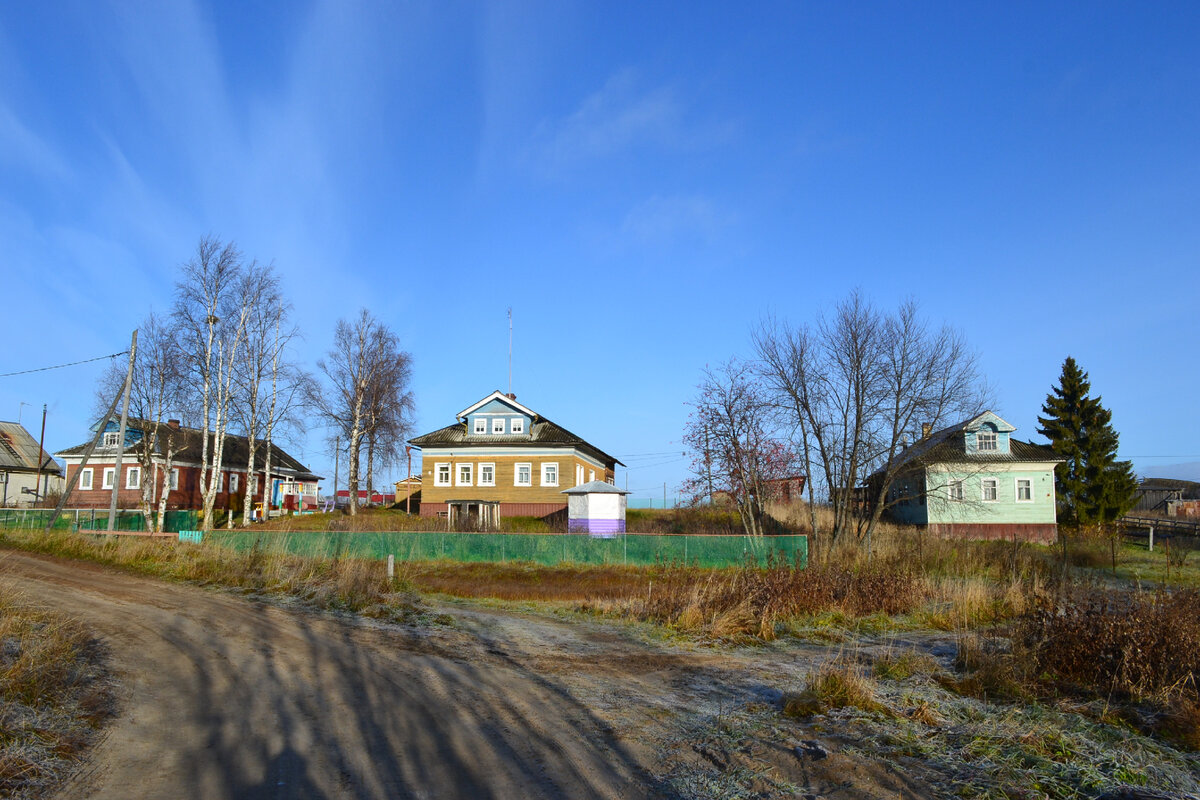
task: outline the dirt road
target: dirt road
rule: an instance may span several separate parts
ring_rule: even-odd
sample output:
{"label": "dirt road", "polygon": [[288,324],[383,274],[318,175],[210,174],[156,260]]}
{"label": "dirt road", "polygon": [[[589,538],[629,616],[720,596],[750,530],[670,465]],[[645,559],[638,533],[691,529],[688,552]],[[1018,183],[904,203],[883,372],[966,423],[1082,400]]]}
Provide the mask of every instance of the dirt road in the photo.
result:
{"label": "dirt road", "polygon": [[92,565],[0,551],[0,577],[40,603],[75,615],[103,635],[121,685],[119,714],[83,770],[59,793],[58,798],[160,799],[509,798],[776,797],[817,796],[833,800],[927,796],[919,784],[890,767],[836,752],[812,761],[795,753],[800,730],[778,725],[779,687],[796,686],[830,648],[792,644],[785,648],[711,649],[642,636],[632,626],[464,604],[438,606],[453,618],[453,625],[403,626],[289,608],[222,591],[152,580]]}
{"label": "dirt road", "polygon": [[[40,602],[80,617],[106,637],[122,684],[120,714],[85,770],[59,795],[64,798],[397,798],[636,797],[654,794],[653,782],[632,754],[622,748],[599,719],[551,681],[497,652],[478,663],[458,656],[454,641],[433,641],[399,627],[373,625],[275,607],[222,593],[135,577],[83,564],[8,553],[0,557],[0,575]],[[467,638],[452,630],[442,639]]]}

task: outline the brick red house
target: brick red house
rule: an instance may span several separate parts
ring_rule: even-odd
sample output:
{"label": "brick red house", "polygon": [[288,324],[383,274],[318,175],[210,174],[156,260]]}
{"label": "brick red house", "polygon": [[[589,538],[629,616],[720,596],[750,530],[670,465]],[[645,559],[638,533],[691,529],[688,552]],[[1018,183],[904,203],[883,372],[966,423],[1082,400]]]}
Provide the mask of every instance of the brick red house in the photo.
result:
{"label": "brick red house", "polygon": [[[152,426],[139,419],[128,419],[119,481],[114,473],[119,437],[119,420],[111,419],[105,425],[103,437],[81,474],[68,504],[72,508],[108,508],[114,479],[118,481],[118,508],[132,510],[141,509],[146,466],[141,462],[144,431],[152,431]],[[204,435],[200,430],[181,426],[178,421],[172,420],[160,428],[158,440],[152,448],[151,464],[154,470],[154,487],[161,486],[165,459],[163,449],[168,436],[172,438],[176,454],[172,460],[167,510],[191,510],[201,508],[200,467]],[[268,480],[263,470],[267,450],[265,442],[259,439],[256,451],[256,470],[250,481],[254,489],[253,503],[263,503],[263,487],[269,487],[272,508],[287,510],[313,509],[317,504],[320,478],[277,445],[271,447],[271,474]],[[248,451],[248,437],[226,435],[219,491],[214,508],[241,510],[246,488]],[[78,470],[89,441],[54,454],[64,463],[68,484]],[[209,433],[210,453],[214,434]]]}

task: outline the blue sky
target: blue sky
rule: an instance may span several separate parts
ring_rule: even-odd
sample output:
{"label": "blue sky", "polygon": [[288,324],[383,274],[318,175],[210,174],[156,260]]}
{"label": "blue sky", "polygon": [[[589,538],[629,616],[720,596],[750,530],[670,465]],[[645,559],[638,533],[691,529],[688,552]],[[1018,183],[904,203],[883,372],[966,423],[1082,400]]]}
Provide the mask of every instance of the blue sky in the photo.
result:
{"label": "blue sky", "polygon": [[[177,268],[204,233],[235,240],[248,255],[276,262],[291,293],[310,365],[327,350],[335,320],[365,306],[392,325],[414,357],[420,433],[437,427],[507,380],[507,306],[515,320],[514,390],[521,401],[633,465],[627,484],[646,497],[682,482],[688,466],[675,453],[702,366],[749,352],[749,331],[766,312],[797,322],[812,321],[857,286],[884,307],[915,296],[929,320],[957,325],[978,350],[1002,414],[1032,439],[1041,403],[1069,353],[1088,371],[1139,469],[1200,460],[1197,298],[1200,293],[1200,7],[1193,3],[934,4],[386,3],[12,3],[0,5],[0,255],[5,290],[3,373],[117,352],[147,311],[168,309]],[[101,364],[0,380],[0,418],[32,420],[49,404],[48,448],[81,442]],[[333,472],[316,433],[293,449],[319,471]]]}

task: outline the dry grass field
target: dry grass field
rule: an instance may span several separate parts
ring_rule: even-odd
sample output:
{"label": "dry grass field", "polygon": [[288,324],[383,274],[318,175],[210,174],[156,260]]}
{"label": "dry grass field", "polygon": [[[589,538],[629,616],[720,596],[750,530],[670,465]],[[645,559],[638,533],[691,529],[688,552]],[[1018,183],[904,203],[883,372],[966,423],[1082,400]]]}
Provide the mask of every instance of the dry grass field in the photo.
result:
{"label": "dry grass field", "polygon": [[[662,757],[667,782],[681,797],[784,796],[797,780],[764,781],[753,744],[809,738],[892,770],[916,761],[929,796],[1074,798],[1128,784],[1200,792],[1200,593],[1200,561],[1162,548],[1151,554],[1092,531],[1052,548],[1009,542],[956,542],[889,527],[879,532],[870,558],[852,539],[828,548],[804,571],[785,564],[712,570],[674,564],[639,567],[542,566],[522,563],[404,562],[389,582],[381,562],[346,559],[306,559],[256,549],[243,553],[143,539],[7,532],[0,545],[87,560],[162,578],[235,588],[255,595],[419,626],[449,625],[479,601],[494,614],[547,614],[556,619],[634,626],[669,641],[753,663],[760,657],[811,664],[799,674],[784,669],[773,682],[779,699],[721,709],[705,728],[692,716]],[[680,523],[680,518],[661,511],[658,529]],[[359,517],[359,524],[374,525],[377,512]]]}

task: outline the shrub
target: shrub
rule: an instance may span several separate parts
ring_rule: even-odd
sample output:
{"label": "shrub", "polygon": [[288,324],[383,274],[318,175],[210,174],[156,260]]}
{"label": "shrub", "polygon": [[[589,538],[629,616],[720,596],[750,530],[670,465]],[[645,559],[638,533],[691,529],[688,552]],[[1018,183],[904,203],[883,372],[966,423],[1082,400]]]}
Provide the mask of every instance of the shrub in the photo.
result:
{"label": "shrub", "polygon": [[786,717],[805,717],[839,708],[853,707],[872,712],[886,712],[886,708],[877,699],[874,685],[855,663],[844,659],[836,659],[822,665],[809,679],[804,689],[797,693],[785,694],[782,700],[782,711]]}

